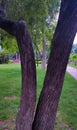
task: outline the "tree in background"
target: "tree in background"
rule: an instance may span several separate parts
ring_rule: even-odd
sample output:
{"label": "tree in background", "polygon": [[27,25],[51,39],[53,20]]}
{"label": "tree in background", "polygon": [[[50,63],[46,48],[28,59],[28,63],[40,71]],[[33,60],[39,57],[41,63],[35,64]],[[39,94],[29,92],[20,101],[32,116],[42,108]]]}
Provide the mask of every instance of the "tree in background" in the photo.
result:
{"label": "tree in background", "polygon": [[[42,68],[44,69],[46,65],[46,46],[44,50],[44,48],[45,44],[44,46],[44,42],[50,48],[50,44],[51,36],[52,32],[53,24],[51,24],[52,19],[54,19],[55,18],[53,14],[55,14],[55,16],[58,11],[59,4],[60,2],[56,0],[52,1],[54,0],[40,0],[42,1],[34,0],[35,1],[29,0],[31,1],[25,0],[16,0],[18,1],[14,0],[8,0],[7,3],[7,17],[11,19],[16,20],[24,19],[26,22],[30,32],[34,46],[35,51],[36,53],[35,52],[37,59],[38,62],[38,58],[39,56],[41,61],[42,59]],[[4,40],[3,41],[2,39],[3,47],[8,48],[9,48],[10,51],[12,51],[14,50],[15,53],[15,50],[13,46],[11,46],[11,49],[9,44],[10,42],[11,37],[5,34],[4,37]],[[8,41],[7,44],[5,44],[6,42],[5,36],[6,35],[6,36],[8,36]],[[49,15],[50,18],[48,23],[47,24],[46,18],[47,20]],[[17,51],[17,47],[15,44],[16,49]],[[39,51],[40,53],[42,55],[39,55]],[[14,44],[16,43],[11,42]]]}
{"label": "tree in background", "polygon": [[0,27],[12,35],[16,37],[17,40],[20,53],[21,60],[22,80],[22,88],[20,105],[18,110],[18,114],[16,122],[16,130],[53,130],[54,128],[55,121],[58,105],[60,97],[65,74],[66,68],[68,61],[69,56],[74,38],[77,31],[77,0],[66,0],[68,1],[63,0],[61,1],[61,5],[59,18],[57,26],[53,37],[51,50],[49,59],[45,78],[42,91],[38,102],[37,109],[36,106],[36,73],[35,64],[34,55],[32,47],[32,41],[26,25],[24,21],[20,20],[15,22],[16,21],[8,20],[5,16],[5,10],[6,0],[2,0],[1,4],[0,15]]}

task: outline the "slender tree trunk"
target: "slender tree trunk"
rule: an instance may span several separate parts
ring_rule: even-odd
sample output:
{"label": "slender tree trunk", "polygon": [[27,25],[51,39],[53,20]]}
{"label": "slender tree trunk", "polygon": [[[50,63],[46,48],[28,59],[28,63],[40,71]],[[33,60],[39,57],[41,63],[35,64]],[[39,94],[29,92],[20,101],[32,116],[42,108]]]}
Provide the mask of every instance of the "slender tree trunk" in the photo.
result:
{"label": "slender tree trunk", "polygon": [[16,37],[17,40],[20,53],[21,63],[22,79],[21,97],[20,104],[18,111],[18,113],[16,121],[16,130],[32,130],[32,125],[34,117],[35,108],[36,102],[36,69],[35,64],[34,55],[33,51],[31,38],[27,29],[27,27],[24,21],[18,21],[16,22],[6,19],[4,14],[4,10],[3,10],[5,5],[5,1],[7,0],[2,0],[0,12],[0,28],[4,29],[6,31],[12,35]]}
{"label": "slender tree trunk", "polygon": [[41,62],[42,60],[41,66],[42,70],[46,70],[46,38],[44,34],[42,41],[43,49],[42,55],[42,59]]}
{"label": "slender tree trunk", "polygon": [[47,70],[43,87],[39,100],[38,104],[34,121],[33,126],[33,130],[54,130],[54,127],[57,110],[62,88],[64,77],[68,60],[72,45],[77,29],[77,0],[66,0],[68,1],[62,0],[60,14],[58,24],[52,41],[52,45],[51,49],[50,58],[49,58]]}
{"label": "slender tree trunk", "polygon": [[18,43],[20,54],[21,59],[22,75],[22,85],[21,100],[18,113],[16,125],[16,130],[32,130],[32,124],[34,117],[35,108],[36,96],[36,70],[34,58],[34,55],[32,47],[32,42],[26,26],[24,22],[23,21],[19,21],[19,23],[17,29],[17,34],[16,36]]}

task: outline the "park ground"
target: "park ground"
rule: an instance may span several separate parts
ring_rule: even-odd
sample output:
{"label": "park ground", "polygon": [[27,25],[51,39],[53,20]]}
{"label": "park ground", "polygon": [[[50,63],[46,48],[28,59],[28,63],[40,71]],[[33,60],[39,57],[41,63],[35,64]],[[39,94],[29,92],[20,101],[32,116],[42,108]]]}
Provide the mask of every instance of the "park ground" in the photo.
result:
{"label": "park ground", "polygon": [[[21,73],[20,64],[12,63],[13,64],[0,65],[0,130],[14,130],[15,124],[15,120],[17,113],[19,103],[20,99],[21,83]],[[77,130],[77,86],[77,80],[74,79],[70,74],[66,73],[63,88],[62,93],[60,99],[57,115],[55,126],[55,130]],[[37,100],[38,102],[39,95],[42,88],[43,80],[45,75],[45,71],[43,71],[39,68],[41,67],[37,67]]]}
{"label": "park ground", "polygon": [[69,66],[67,66],[67,71],[73,78],[77,80],[77,69],[73,67]]}

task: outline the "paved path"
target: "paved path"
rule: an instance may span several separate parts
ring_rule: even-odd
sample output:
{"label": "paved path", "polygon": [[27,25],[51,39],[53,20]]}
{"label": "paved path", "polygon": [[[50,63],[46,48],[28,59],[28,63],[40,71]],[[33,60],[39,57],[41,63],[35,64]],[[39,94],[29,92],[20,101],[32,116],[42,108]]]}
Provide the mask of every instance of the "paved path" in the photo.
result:
{"label": "paved path", "polygon": [[67,66],[67,70],[66,70],[73,78],[77,80],[77,69],[73,68],[74,67]]}

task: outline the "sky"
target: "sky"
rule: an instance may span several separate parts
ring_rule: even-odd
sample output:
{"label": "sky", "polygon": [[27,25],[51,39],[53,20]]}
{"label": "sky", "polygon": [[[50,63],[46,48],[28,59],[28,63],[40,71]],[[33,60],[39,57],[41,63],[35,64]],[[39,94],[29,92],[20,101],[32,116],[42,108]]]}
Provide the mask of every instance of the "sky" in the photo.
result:
{"label": "sky", "polygon": [[77,32],[73,43],[76,44],[77,44]]}

